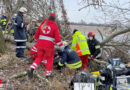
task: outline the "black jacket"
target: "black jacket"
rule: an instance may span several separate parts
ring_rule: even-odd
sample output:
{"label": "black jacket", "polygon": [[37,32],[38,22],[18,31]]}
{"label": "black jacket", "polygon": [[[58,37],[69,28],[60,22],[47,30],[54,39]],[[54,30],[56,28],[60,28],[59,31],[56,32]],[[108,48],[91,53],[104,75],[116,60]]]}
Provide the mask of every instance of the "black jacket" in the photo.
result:
{"label": "black jacket", "polygon": [[64,49],[62,57],[60,62],[62,63],[60,64],[64,64],[66,62],[68,64],[72,64],[77,62],[81,60],[80,59],[76,52],[69,48],[69,46],[66,46]]}
{"label": "black jacket", "polygon": [[87,40],[90,52],[92,53],[90,54],[96,57],[99,53],[100,55],[101,51],[100,48],[96,49],[96,46],[100,46],[100,42],[98,41],[94,38],[93,40],[88,40],[90,39]]}
{"label": "black jacket", "polygon": [[21,14],[19,11],[15,20],[14,27],[14,38],[16,42],[26,42],[27,40],[25,29],[26,25],[26,23],[24,22],[22,14]]}

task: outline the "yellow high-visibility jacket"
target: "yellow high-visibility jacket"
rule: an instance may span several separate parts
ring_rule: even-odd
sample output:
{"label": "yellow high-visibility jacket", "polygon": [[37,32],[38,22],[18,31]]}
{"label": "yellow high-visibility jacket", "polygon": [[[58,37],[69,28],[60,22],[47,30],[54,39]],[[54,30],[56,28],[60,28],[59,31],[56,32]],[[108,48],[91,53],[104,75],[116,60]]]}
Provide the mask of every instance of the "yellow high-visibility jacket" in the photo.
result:
{"label": "yellow high-visibility jacket", "polygon": [[80,31],[76,31],[74,35],[71,37],[73,38],[72,43],[72,49],[77,52],[78,56],[87,55],[91,54],[90,53],[89,49],[86,38],[84,35],[82,35]]}

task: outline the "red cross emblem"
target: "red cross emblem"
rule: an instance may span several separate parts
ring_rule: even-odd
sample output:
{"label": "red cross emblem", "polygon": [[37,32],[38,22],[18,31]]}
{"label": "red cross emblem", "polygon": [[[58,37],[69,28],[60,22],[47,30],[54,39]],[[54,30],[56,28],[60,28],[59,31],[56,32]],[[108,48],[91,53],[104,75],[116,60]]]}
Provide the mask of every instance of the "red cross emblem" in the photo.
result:
{"label": "red cross emblem", "polygon": [[46,28],[42,30],[44,34],[49,34],[51,30],[51,27],[50,26],[46,26]]}

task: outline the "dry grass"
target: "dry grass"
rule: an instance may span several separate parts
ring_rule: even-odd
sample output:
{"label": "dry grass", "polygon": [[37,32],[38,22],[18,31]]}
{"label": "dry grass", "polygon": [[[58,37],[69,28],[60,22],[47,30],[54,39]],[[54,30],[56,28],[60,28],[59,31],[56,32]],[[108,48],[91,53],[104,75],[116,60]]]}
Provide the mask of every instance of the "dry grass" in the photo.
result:
{"label": "dry grass", "polygon": [[[10,44],[8,44],[8,49],[6,50],[9,50],[5,52],[8,52],[1,56],[0,59],[0,64],[1,62],[0,69],[0,76],[5,83],[3,84],[7,85],[7,84],[9,85],[5,87],[5,89],[10,90],[69,90],[69,84],[75,73],[75,71],[73,70],[68,69],[68,68],[64,70],[61,71],[63,72],[58,72],[58,71],[54,69],[53,72],[55,75],[55,77],[54,78],[49,80],[50,81],[52,85],[50,86],[49,86],[44,82],[40,80],[39,79],[34,77],[34,78],[30,80],[28,77],[29,76],[24,76],[20,78],[12,79],[10,79],[8,78],[15,74],[25,71],[27,71],[28,70],[30,65],[32,64],[33,60],[27,59],[29,60],[20,59],[16,57],[15,56],[15,49],[11,47],[16,47]],[[43,77],[44,77],[44,75],[45,67],[44,67],[41,65],[36,69],[39,75]],[[26,49],[26,55],[29,55],[29,53]]]}

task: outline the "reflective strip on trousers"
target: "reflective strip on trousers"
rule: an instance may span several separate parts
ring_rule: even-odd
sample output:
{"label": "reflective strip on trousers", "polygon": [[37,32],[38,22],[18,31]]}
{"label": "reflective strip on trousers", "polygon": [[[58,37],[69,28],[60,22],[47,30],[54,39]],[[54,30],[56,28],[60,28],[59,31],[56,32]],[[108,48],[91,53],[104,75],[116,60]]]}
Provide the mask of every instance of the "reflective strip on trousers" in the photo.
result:
{"label": "reflective strip on trousers", "polygon": [[26,48],[26,46],[16,46],[16,48]]}
{"label": "reflective strip on trousers", "polygon": [[37,50],[31,49],[32,51],[37,52]]}
{"label": "reflective strip on trousers", "polygon": [[28,39],[20,40],[15,39],[14,41],[19,42],[26,42],[27,40]]}
{"label": "reflective strip on trousers", "polygon": [[35,69],[35,67],[31,65],[30,68]]}
{"label": "reflective strip on trousers", "polygon": [[37,67],[37,64],[35,63],[32,64],[36,67]]}
{"label": "reflective strip on trousers", "polygon": [[54,42],[55,39],[53,38],[41,35],[40,34],[39,39],[41,39],[46,40]]}
{"label": "reflective strip on trousers", "polygon": [[76,51],[77,53],[83,51],[88,50],[90,49],[83,49]]}

